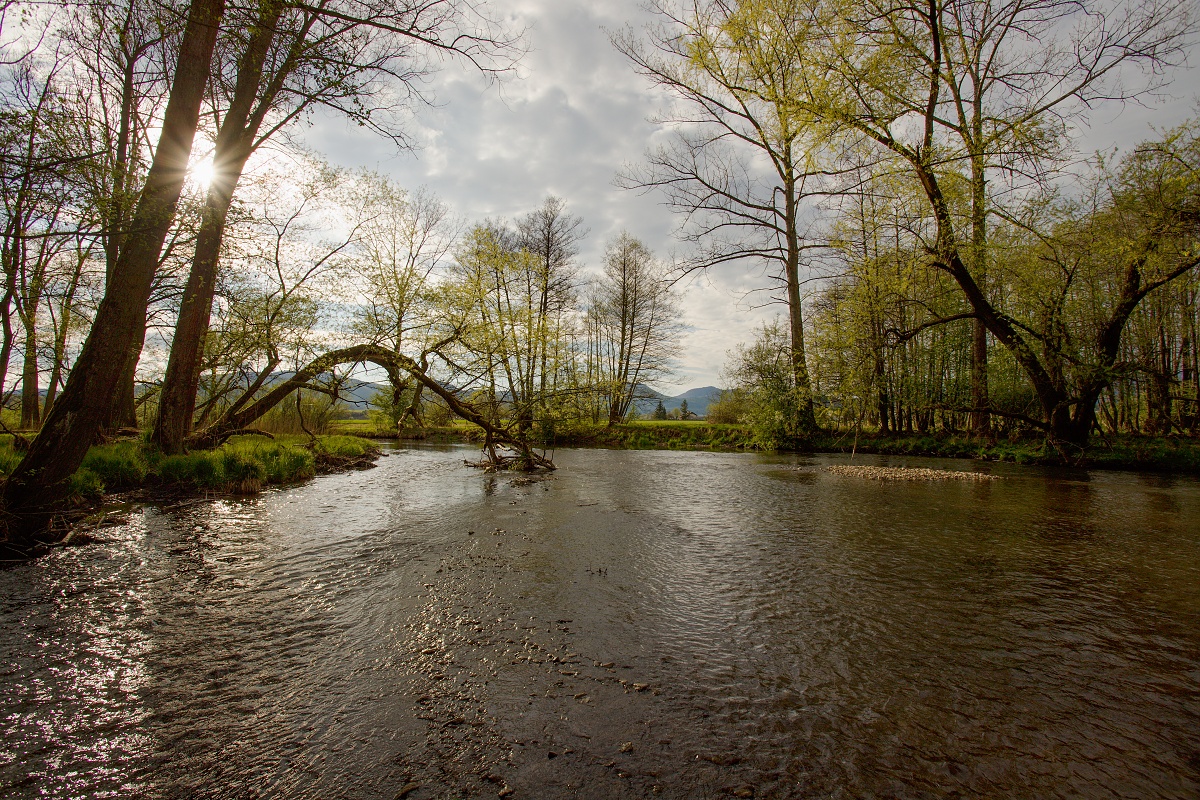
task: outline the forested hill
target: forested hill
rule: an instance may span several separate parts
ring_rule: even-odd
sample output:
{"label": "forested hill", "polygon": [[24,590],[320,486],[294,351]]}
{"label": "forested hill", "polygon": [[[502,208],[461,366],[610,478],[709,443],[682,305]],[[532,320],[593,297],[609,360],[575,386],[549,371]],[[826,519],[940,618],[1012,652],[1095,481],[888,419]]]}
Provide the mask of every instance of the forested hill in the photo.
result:
{"label": "forested hill", "polygon": [[718,400],[722,390],[718,387],[708,386],[690,389],[676,396],[667,396],[645,385],[638,385],[638,399],[635,403],[636,410],[641,416],[653,413],[660,399],[668,412],[679,408],[685,399],[687,402],[689,411],[701,416],[706,414],[709,403]]}

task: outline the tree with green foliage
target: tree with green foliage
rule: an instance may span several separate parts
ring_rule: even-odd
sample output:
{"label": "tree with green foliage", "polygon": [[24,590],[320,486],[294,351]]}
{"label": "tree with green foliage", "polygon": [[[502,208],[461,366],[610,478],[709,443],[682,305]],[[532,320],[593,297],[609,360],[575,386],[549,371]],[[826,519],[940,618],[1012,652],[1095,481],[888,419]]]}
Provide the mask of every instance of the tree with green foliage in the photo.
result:
{"label": "tree with green foliage", "polygon": [[659,190],[683,220],[679,235],[695,248],[680,266],[685,273],[736,263],[756,268],[766,264],[774,284],[768,287],[787,306],[793,386],[801,398],[800,423],[810,434],[816,427],[809,372],[806,360],[801,272],[807,253],[822,246],[806,235],[804,213],[806,200],[824,193],[836,168],[824,132],[805,126],[791,114],[796,82],[805,79],[804,65],[793,60],[785,42],[767,26],[746,37],[730,30],[734,5],[718,1],[694,2],[655,1],[650,5],[659,22],[648,26],[644,39],[627,30],[614,34],[613,43],[651,83],[677,100],[676,112],[663,121],[673,135],[669,144],[647,153],[645,165],[629,167],[619,179],[623,187]]}
{"label": "tree with green foliage", "polygon": [[65,484],[81,463],[107,416],[122,371],[113,365],[123,365],[144,334],[146,309],[163,245],[173,221],[183,187],[219,25],[225,10],[223,0],[196,0],[191,3],[157,148],[127,232],[127,242],[114,268],[92,327],[64,388],[27,453],[4,487],[4,498],[10,518],[5,540],[9,545],[27,546],[49,517],[55,504],[65,496]]}
{"label": "tree with green foliage", "polygon": [[[1027,196],[1043,186],[1041,178],[1065,149],[1074,115],[1102,100],[1133,95],[1120,78],[1139,65],[1151,73],[1180,57],[1192,25],[1185,6],[1143,2],[1113,6],[1069,0],[1005,3],[988,0],[932,0],[923,6],[852,5],[840,0],[748,0],[733,7],[713,2],[702,7],[719,9],[720,28],[735,52],[753,65],[764,41],[772,42],[772,59],[750,85],[772,91],[768,65],[781,58],[800,72],[787,86],[787,124],[808,135],[820,134],[855,147],[866,145],[921,191],[933,228],[927,263],[952,278],[976,319],[1018,361],[1040,402],[1048,431],[1054,440],[1078,445],[1087,441],[1093,414],[1085,399],[1065,393],[1039,353],[1039,341],[1010,317],[991,286],[987,223],[994,215],[1013,216],[995,200],[1007,184],[1010,196]],[[1118,335],[1129,305],[1144,296],[1137,255],[1122,266],[1130,292],[1117,299],[1105,328]],[[986,425],[981,359],[975,354],[976,429]],[[987,342],[976,333],[975,348]]]}

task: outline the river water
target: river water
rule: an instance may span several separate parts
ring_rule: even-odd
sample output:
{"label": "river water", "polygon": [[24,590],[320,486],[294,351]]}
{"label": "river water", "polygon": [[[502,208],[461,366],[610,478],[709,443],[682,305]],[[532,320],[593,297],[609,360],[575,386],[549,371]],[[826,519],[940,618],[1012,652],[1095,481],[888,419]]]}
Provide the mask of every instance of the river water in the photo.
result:
{"label": "river water", "polygon": [[435,797],[604,798],[828,797],[1193,798],[1200,796],[1200,483],[1191,479],[859,456],[854,462],[994,471],[998,481],[884,484],[825,471],[847,458],[652,451],[559,451],[559,471],[545,479],[485,474],[462,466],[470,448],[394,448],[375,470],[327,477],[260,496],[141,511],[97,543],[0,571],[0,797],[425,798]]}

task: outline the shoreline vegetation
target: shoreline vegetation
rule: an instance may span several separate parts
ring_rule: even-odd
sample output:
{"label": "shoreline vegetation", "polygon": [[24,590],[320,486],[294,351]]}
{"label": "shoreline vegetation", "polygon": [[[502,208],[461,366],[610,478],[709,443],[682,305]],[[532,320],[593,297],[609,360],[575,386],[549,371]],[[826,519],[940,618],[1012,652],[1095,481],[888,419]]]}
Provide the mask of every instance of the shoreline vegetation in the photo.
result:
{"label": "shoreline vegetation", "polygon": [[[267,487],[294,484],[317,475],[372,468],[383,452],[371,439],[431,443],[484,443],[484,431],[466,423],[403,429],[398,435],[365,421],[341,420],[332,424],[327,435],[239,435],[216,448],[166,456],[143,436],[93,446],[70,482],[68,499],[34,550],[93,542],[99,528],[121,523],[130,512],[146,503],[171,506],[220,497],[253,496]],[[965,434],[882,434],[877,432],[823,431],[808,438],[801,446],[776,452],[881,455],[968,459],[1024,465],[1126,470],[1149,473],[1200,475],[1200,443],[1192,437],[1161,437],[1130,435],[1097,437],[1092,445],[1068,459],[1041,439],[982,441]],[[655,420],[613,425],[576,425],[535,441],[547,451],[562,448],[645,449],[736,452],[765,451],[749,425]],[[22,459],[9,436],[0,438],[0,481],[6,478]]]}
{"label": "shoreline vegetation", "polygon": [[[269,486],[287,486],[317,475],[372,468],[381,453],[380,447],[359,436],[333,434],[313,437],[290,435],[245,435],[232,437],[217,448],[167,456],[140,436],[91,447],[80,468],[70,479],[68,496],[34,550],[92,542],[98,529],[123,522],[128,513],[145,503],[167,504],[232,496],[254,496]],[[6,479],[23,456],[14,450],[12,437],[0,439],[0,479]]]}
{"label": "shoreline vegetation", "polygon": [[[1023,465],[1073,467],[1200,475],[1200,441],[1188,436],[1168,437],[1129,434],[1096,436],[1088,447],[1067,458],[1040,438],[1002,439],[987,442],[963,433],[900,434],[850,431],[822,431],[808,438],[803,446],[779,452],[863,454],[974,459]],[[585,425],[557,431],[537,444],[548,449],[575,447],[587,448],[743,451],[762,451],[751,425],[715,424],[699,421],[636,421],[613,426]],[[330,428],[335,432],[368,438],[439,443],[482,441],[481,431],[460,424],[406,429],[398,433],[377,430],[369,422],[337,421]]]}

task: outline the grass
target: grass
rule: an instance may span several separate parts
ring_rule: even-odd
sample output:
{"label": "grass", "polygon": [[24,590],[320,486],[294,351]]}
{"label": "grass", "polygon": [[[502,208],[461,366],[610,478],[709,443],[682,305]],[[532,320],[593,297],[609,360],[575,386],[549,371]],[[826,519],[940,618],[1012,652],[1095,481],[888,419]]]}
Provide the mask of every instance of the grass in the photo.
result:
{"label": "grass", "polygon": [[701,421],[635,421],[610,427],[603,424],[578,424],[570,427],[560,426],[554,438],[545,444],[559,446],[587,446],[632,449],[719,449],[724,450],[747,449],[753,447],[753,431],[747,426],[723,424],[711,424]]}
{"label": "grass", "polygon": [[[235,437],[217,449],[165,456],[144,441],[125,441],[92,447],[70,482],[69,495],[72,502],[94,499],[107,492],[123,491],[152,485],[246,493],[255,493],[265,485],[293,483],[313,476],[320,464],[336,465],[338,459],[367,459],[376,452],[370,442],[354,436],[337,435],[317,438],[311,449],[305,446],[309,440],[302,436],[280,436],[273,440],[252,436]],[[20,454],[13,451],[11,439],[0,440],[0,476],[8,476],[20,462]]]}
{"label": "grass", "polygon": [[353,458],[365,456],[374,449],[371,443],[360,437],[349,435],[330,435],[319,437],[314,446],[314,450],[319,453],[342,458]]}
{"label": "grass", "polygon": [[[1033,465],[1054,465],[1062,463],[1061,454],[1042,439],[1027,439],[987,443],[961,434],[894,434],[862,433],[857,440],[857,452],[883,454],[965,458]],[[1071,455],[1081,466],[1104,469],[1126,469],[1140,471],[1200,474],[1200,441],[1186,437],[1154,437],[1127,434],[1115,436],[1094,437],[1085,451]],[[807,449],[816,452],[849,452],[856,447],[853,432],[821,433],[811,440]]]}
{"label": "grass", "polygon": [[[853,449],[863,453],[980,459],[1030,465],[1062,463],[1061,455],[1039,438],[985,443],[964,434],[938,433],[886,434],[868,431],[860,432],[856,443],[853,431],[824,431],[809,440],[802,449],[807,452],[848,453]],[[558,425],[555,436],[542,444],[563,447],[599,447],[633,449],[696,449],[747,450],[756,448],[753,431],[748,425],[714,424],[703,421],[639,420],[610,428],[602,424],[579,423]],[[1079,463],[1092,468],[1200,474],[1200,442],[1190,437],[1151,437],[1127,434],[1094,437]],[[465,441],[479,439],[479,431],[463,423],[406,433],[406,437],[444,441]],[[338,430],[349,430],[347,423],[369,425],[367,421],[338,421]]]}

